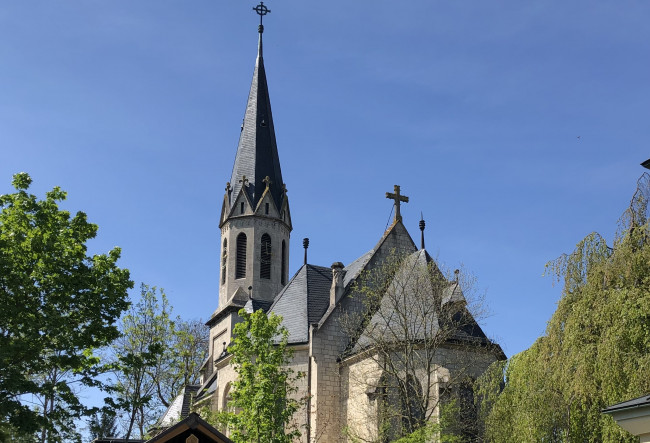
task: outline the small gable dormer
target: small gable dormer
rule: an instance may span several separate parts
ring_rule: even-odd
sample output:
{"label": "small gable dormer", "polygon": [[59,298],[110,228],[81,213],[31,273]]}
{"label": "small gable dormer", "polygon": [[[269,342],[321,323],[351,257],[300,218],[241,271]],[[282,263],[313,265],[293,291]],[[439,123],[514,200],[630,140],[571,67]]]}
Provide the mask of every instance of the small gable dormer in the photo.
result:
{"label": "small gable dormer", "polygon": [[270,184],[265,190],[258,202],[255,212],[256,215],[261,216],[273,218],[280,218],[280,212],[277,207],[270,191]]}

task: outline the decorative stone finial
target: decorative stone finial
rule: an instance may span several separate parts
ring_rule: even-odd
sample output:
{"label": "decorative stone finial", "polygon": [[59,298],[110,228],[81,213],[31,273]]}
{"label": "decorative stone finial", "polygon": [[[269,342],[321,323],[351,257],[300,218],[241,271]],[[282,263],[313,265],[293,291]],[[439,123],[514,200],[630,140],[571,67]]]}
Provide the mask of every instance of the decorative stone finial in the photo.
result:
{"label": "decorative stone finial", "polygon": [[303,239],[304,255],[304,263],[306,266],[307,262],[307,250],[309,246],[309,238],[305,238]]}
{"label": "decorative stone finial", "polygon": [[263,180],[263,181],[266,185],[266,189],[270,189],[269,188],[272,183],[272,181],[269,176],[266,176]]}
{"label": "decorative stone finial", "polygon": [[248,183],[249,181],[245,174],[244,176],[243,174],[242,179],[239,180],[239,183],[242,183],[242,186],[244,186],[248,187]]}
{"label": "decorative stone finial", "polygon": [[401,221],[402,219],[400,208],[400,202],[408,203],[409,197],[400,195],[400,185],[394,185],[394,193],[386,192],[386,198],[395,200],[395,215],[394,222]]}
{"label": "decorative stone finial", "polygon": [[421,232],[421,249],[424,250],[425,248],[424,232],[425,228],[425,222],[423,218],[422,211],[421,214],[421,219],[419,222],[419,228]]}
{"label": "decorative stone finial", "polygon": [[226,192],[230,192],[232,189],[230,182],[227,182],[225,190]]}

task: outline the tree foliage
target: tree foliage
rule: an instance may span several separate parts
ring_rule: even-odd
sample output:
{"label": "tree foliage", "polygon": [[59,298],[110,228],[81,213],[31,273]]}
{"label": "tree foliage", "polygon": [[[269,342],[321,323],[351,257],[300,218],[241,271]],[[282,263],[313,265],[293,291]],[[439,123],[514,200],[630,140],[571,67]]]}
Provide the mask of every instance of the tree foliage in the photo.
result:
{"label": "tree foliage", "polygon": [[[543,336],[529,349],[511,358],[507,365],[492,368],[481,381],[482,408],[487,434],[491,441],[502,442],[536,441],[593,442],[632,442],[638,440],[618,427],[610,417],[600,413],[602,409],[612,404],[642,395],[650,391],[650,379],[647,372],[650,367],[650,241],[647,209],[650,176],[643,174],[628,210],[622,215],[612,248],[594,232],[579,242],[574,252],[548,264],[546,269],[564,280],[563,294]],[[503,391],[498,386],[505,383]]]}
{"label": "tree foliage", "polygon": [[88,427],[89,435],[92,440],[100,438],[104,438],[115,437],[117,434],[116,416],[107,410],[102,410],[102,411],[93,415],[88,422]]}
{"label": "tree foliage", "polygon": [[[468,383],[482,372],[499,354],[492,342],[484,336],[476,321],[486,311],[480,297],[470,297],[470,305],[463,293],[471,293],[474,279],[466,273],[447,276],[423,250],[405,257],[393,254],[381,265],[363,274],[354,288],[353,296],[357,301],[340,320],[341,327],[353,340],[349,355],[363,355],[365,363],[349,369],[350,384],[365,386],[366,391],[376,395],[378,429],[375,438],[363,423],[358,431],[352,428],[347,431],[365,440],[390,441],[424,441],[435,431],[437,436],[441,431],[448,439],[454,434],[470,436],[474,431],[470,428],[474,422],[471,417],[463,417],[473,410],[473,402],[464,401],[471,392]],[[457,404],[455,425],[451,425],[451,413],[446,416],[445,430],[441,426],[440,413],[445,404]]]}
{"label": "tree foliage", "polygon": [[18,432],[34,433],[38,428],[40,441],[78,440],[72,421],[88,412],[79,399],[79,387],[96,385],[100,362],[92,350],[105,346],[119,335],[115,322],[128,306],[127,289],[132,287],[128,271],[116,266],[121,251],[117,247],[106,254],[88,256],[86,243],[97,235],[98,226],[87,221],[86,214],[79,212],[71,217],[70,213],[59,209],[58,204],[66,198],[66,193],[57,187],[47,192],[44,201],[27,192],[32,179],[25,173],[18,173],[13,178],[14,193],[0,196],[0,299],[3,305],[0,311],[0,422]]}
{"label": "tree foliage", "polygon": [[171,319],[172,309],[163,290],[142,283],[139,299],[122,319],[121,336],[112,345],[116,369],[113,389],[115,393],[114,406],[123,412],[122,425],[126,438],[130,438],[136,430],[140,437],[144,437],[148,428],[152,426],[179,393],[185,385],[197,383],[199,379],[199,368],[206,356],[208,337],[208,329],[198,320],[184,321],[179,317]]}
{"label": "tree foliage", "polygon": [[293,415],[301,406],[301,401],[292,397],[297,391],[295,381],[304,375],[300,373],[296,374],[287,366],[292,356],[292,351],[287,347],[288,339],[288,332],[281,324],[282,318],[272,313],[268,316],[261,310],[249,314],[244,308],[238,312],[243,321],[235,325],[233,339],[227,351],[232,354],[232,362],[238,375],[237,380],[233,383],[231,398],[227,411],[219,413],[216,420],[227,426],[232,440],[237,443],[287,443],[293,441],[302,434],[291,422]]}

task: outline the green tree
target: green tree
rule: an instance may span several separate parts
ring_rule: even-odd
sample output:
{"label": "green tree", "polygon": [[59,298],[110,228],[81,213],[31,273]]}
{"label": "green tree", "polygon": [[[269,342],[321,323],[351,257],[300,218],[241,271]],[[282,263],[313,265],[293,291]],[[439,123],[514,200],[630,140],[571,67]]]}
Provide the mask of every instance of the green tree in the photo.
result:
{"label": "green tree", "polygon": [[281,326],[282,318],[272,313],[268,316],[261,310],[249,314],[243,308],[238,314],[243,320],[234,327],[234,336],[228,350],[233,356],[233,364],[239,378],[233,383],[232,400],[227,411],[218,414],[218,421],[227,425],[232,440],[237,443],[285,443],[292,442],[301,435],[299,429],[291,425],[291,419],[303,403],[292,396],[297,392],[295,381],[303,376],[302,372],[295,375],[287,366],[292,356],[292,351],[287,347],[288,339],[288,331]]}
{"label": "green tree", "polygon": [[[481,381],[482,414],[485,419],[487,436],[494,442],[536,441],[591,442],[632,442],[638,440],[618,427],[611,418],[600,413],[603,407],[650,392],[650,381],[647,371],[650,366],[650,233],[647,204],[650,193],[650,177],[645,173],[639,181],[630,205],[619,221],[619,228],[611,248],[596,232],[579,242],[573,253],[563,256],[547,265],[548,270],[564,280],[563,294],[543,336],[529,349],[511,358],[507,365],[493,368]],[[505,387],[501,392],[498,385],[503,383]]]}
{"label": "green tree", "polygon": [[3,305],[0,311],[0,422],[20,432],[32,433],[39,429],[39,441],[80,440],[70,423],[88,412],[78,396],[80,387],[98,385],[97,377],[101,364],[93,350],[107,345],[119,335],[115,322],[128,306],[127,289],[132,287],[128,270],[116,266],[121,251],[118,247],[105,254],[88,256],[86,242],[96,236],[98,226],[87,221],[86,214],[79,212],[72,217],[69,212],[59,209],[58,203],[66,199],[66,193],[57,187],[47,192],[44,201],[27,192],[32,179],[25,172],[13,176],[14,193],[0,196],[0,299]]}
{"label": "green tree", "polygon": [[88,429],[90,438],[92,439],[114,437],[117,435],[116,416],[107,410],[103,410],[99,413],[97,413],[92,416],[88,423],[89,425]]}
{"label": "green tree", "polygon": [[158,400],[167,408],[170,403],[181,391],[187,385],[200,383],[200,375],[199,370],[207,356],[209,336],[209,330],[203,321],[198,319],[184,320],[177,316],[171,324],[171,328],[164,358],[159,359],[156,371],[156,389]]}
{"label": "green tree", "polygon": [[[164,291],[141,283],[140,300],[133,304],[122,320],[121,336],[112,344],[116,366],[114,390],[116,394],[114,406],[125,412],[124,426],[126,439],[130,439],[135,427],[139,432],[139,438],[144,437],[147,428],[154,423],[156,418],[162,412],[159,404],[155,404],[156,388],[156,371],[165,353],[167,337],[171,329],[170,308]],[[157,292],[159,292],[161,299],[159,303]]]}
{"label": "green tree", "polygon": [[142,283],[139,299],[122,319],[121,335],[112,346],[115,364],[115,377],[112,390],[116,393],[112,404],[118,409],[124,411],[124,433],[127,439],[132,436],[136,429],[140,437],[144,437],[148,428],[155,424],[163,411],[180,392],[185,385],[197,383],[199,379],[199,369],[207,353],[208,330],[200,320],[185,321],[178,317],[172,321],[172,309],[163,290]]}

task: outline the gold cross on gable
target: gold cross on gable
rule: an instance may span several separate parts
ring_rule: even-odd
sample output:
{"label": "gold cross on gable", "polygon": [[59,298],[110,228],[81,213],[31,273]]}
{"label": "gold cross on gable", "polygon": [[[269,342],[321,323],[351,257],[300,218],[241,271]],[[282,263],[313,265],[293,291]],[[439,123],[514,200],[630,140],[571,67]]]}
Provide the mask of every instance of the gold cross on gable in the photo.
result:
{"label": "gold cross on gable", "polygon": [[395,208],[396,208],[394,221],[396,222],[402,220],[400,209],[400,202],[408,203],[410,197],[406,196],[402,196],[400,193],[400,185],[394,185],[394,193],[386,192],[386,198],[395,200]]}
{"label": "gold cross on gable", "polygon": [[263,181],[266,185],[266,189],[268,189],[272,183],[272,181],[269,176],[266,176],[263,180]]}
{"label": "gold cross on gable", "polygon": [[243,174],[242,179],[239,180],[239,183],[242,183],[243,186],[248,186],[248,178],[244,175]]}

